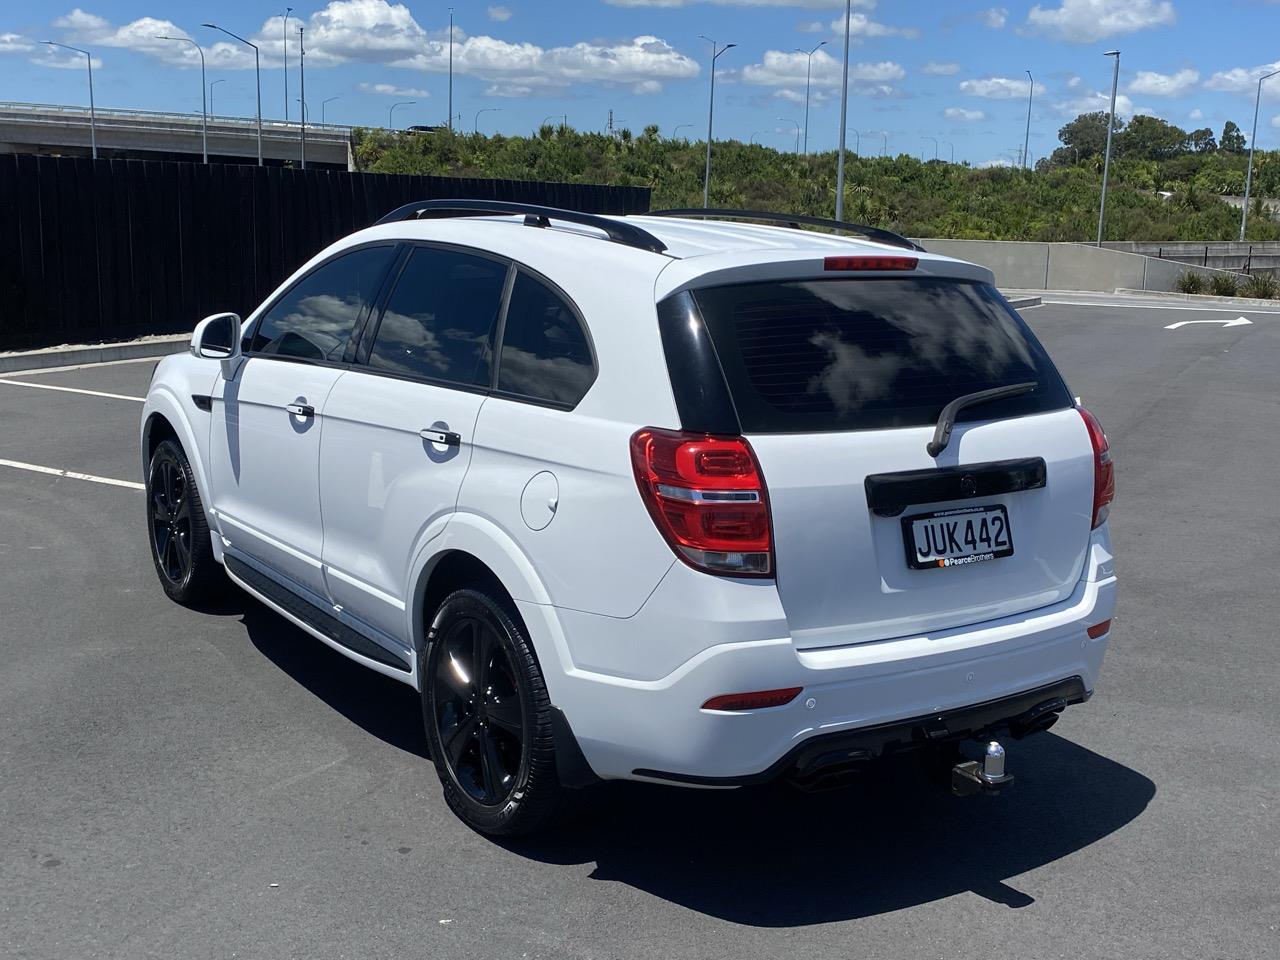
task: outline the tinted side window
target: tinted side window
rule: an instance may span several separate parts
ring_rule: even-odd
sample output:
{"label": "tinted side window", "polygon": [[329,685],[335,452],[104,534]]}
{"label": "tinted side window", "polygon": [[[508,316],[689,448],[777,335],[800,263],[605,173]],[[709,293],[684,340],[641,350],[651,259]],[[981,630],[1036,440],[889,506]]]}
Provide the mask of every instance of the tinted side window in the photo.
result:
{"label": "tinted side window", "polygon": [[368,361],[370,367],[413,376],[470,385],[489,384],[493,329],[500,305],[508,267],[503,263],[451,250],[417,247],[412,251],[385,308]]}
{"label": "tinted side window", "polygon": [[353,330],[361,315],[375,296],[394,249],[390,245],[356,250],[323,264],[301,279],[262,317],[245,347],[246,351],[316,360],[340,361]]}
{"label": "tinted side window", "polygon": [[573,310],[558,294],[533,277],[520,272],[515,281],[507,314],[499,364],[498,389],[504,392],[570,406],[575,405],[589,389],[595,378],[595,369],[588,340]]}

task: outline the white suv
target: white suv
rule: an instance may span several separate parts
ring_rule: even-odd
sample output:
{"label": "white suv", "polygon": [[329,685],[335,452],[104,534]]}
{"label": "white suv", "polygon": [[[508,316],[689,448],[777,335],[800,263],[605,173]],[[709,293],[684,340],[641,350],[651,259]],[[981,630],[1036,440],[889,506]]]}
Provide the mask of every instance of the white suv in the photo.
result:
{"label": "white suv", "polygon": [[[329,247],[296,272],[247,321],[222,313],[197,326],[189,353],[162,360],[147,395],[141,431],[150,542],[164,590],[190,603],[228,577],[299,627],[362,665],[420,689],[427,737],[449,805],[474,828],[502,835],[542,825],[568,788],[612,778],[731,787],[783,776],[811,786],[862,768],[871,758],[923,746],[949,757],[957,789],[1004,784],[997,743],[981,769],[949,748],[961,741],[1034,733],[1092,693],[1108,637],[1116,584],[1106,518],[1115,487],[1107,441],[983,267],[933,255],[887,232],[787,215],[715,210],[609,218],[486,200],[413,203]],[[797,228],[803,223],[861,232],[861,238]]]}

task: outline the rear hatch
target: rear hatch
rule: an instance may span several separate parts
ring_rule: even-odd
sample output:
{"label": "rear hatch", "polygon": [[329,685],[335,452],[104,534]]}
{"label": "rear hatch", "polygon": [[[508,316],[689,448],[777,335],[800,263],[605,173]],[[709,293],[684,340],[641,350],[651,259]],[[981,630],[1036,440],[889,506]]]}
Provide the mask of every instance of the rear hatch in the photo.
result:
{"label": "rear hatch", "polygon": [[[730,389],[743,434],[753,446],[768,486],[778,587],[797,648],[817,648],[923,634],[1033,610],[1068,598],[1081,576],[1091,529],[1094,458],[1089,434],[1064,382],[1029,329],[988,283],[913,274],[739,283],[693,290]],[[962,408],[948,444],[935,458],[927,450],[943,407],[958,397],[1013,384],[1032,384],[1027,393]]]}

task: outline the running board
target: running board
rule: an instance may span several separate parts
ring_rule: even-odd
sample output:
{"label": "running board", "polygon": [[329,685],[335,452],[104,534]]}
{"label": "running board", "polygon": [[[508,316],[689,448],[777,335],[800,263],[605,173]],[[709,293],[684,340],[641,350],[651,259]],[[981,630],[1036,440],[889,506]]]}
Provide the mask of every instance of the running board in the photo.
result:
{"label": "running board", "polygon": [[224,559],[228,570],[238,579],[295,618],[326,637],[334,643],[365,658],[406,673],[411,672],[411,666],[394,653],[343,623],[321,608],[307,601],[269,577],[235,557],[229,555]]}

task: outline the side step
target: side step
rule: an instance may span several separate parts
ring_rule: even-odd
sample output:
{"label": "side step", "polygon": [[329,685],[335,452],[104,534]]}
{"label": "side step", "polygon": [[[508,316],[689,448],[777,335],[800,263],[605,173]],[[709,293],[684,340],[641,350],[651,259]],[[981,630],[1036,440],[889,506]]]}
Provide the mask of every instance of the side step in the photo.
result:
{"label": "side step", "polygon": [[368,659],[407,673],[411,672],[411,666],[391,651],[343,623],[326,611],[302,598],[277,582],[235,557],[228,555],[224,561],[233,575],[315,630],[323,634],[334,642]]}

